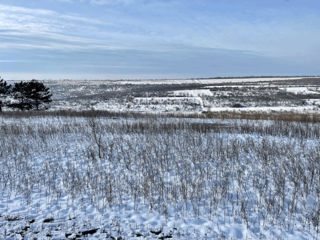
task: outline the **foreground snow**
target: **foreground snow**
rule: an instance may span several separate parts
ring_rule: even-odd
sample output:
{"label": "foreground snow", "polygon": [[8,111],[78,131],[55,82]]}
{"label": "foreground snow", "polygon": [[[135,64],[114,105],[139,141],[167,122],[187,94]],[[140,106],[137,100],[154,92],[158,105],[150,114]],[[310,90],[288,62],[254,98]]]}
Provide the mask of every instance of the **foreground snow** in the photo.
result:
{"label": "foreground snow", "polygon": [[[49,198],[40,194],[33,193],[27,204],[21,195],[9,197],[5,195],[1,197],[0,220],[0,239],[31,239],[35,238],[42,239],[71,239],[76,237],[80,238],[99,239],[167,239],[171,238],[176,239],[316,239],[318,235],[311,227],[304,227],[298,222],[289,228],[282,226],[272,226],[261,222],[249,227],[240,217],[234,216],[231,209],[218,209],[214,215],[209,218],[208,216],[196,217],[191,213],[187,213],[183,214],[169,211],[168,216],[164,216],[141,203],[141,204],[136,210],[131,199],[116,207],[99,210],[92,204],[90,199],[72,200],[70,196],[60,196],[58,200]],[[258,220],[257,216],[251,216]]]}
{"label": "foreground snow", "polygon": [[265,121],[248,121],[151,118],[133,119],[98,119],[42,117],[19,119],[2,118],[0,122],[1,139],[0,146],[0,239],[63,239],[67,238],[112,239],[279,239],[318,239],[319,199],[318,190],[320,185],[319,176],[319,125]]}

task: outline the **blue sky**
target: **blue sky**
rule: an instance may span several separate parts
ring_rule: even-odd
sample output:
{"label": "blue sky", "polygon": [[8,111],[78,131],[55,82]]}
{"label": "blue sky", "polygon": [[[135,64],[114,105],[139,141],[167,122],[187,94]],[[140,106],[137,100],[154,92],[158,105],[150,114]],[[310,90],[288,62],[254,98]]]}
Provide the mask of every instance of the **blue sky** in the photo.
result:
{"label": "blue sky", "polygon": [[61,79],[70,78],[75,79],[174,78],[261,75],[320,75],[320,0],[27,0],[0,0],[0,75],[6,79]]}

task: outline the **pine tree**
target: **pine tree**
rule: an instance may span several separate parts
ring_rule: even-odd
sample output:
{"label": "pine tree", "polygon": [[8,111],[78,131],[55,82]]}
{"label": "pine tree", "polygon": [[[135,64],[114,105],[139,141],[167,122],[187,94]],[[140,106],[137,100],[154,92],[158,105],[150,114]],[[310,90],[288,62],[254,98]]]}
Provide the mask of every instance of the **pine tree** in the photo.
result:
{"label": "pine tree", "polygon": [[20,81],[22,82],[15,83],[12,91],[14,99],[18,101],[18,102],[10,104],[9,107],[16,108],[17,108],[21,110],[28,110],[32,109],[32,105],[30,101],[26,96],[27,90],[27,82]]}
{"label": "pine tree", "polygon": [[2,108],[4,104],[3,101],[3,100],[10,92],[11,85],[7,84],[7,82],[3,80],[0,76],[0,112],[2,112]]}
{"label": "pine tree", "polygon": [[7,82],[3,80],[0,76],[0,94],[5,94],[9,93],[10,88],[11,86],[7,84]]}
{"label": "pine tree", "polygon": [[29,82],[24,82],[22,81],[18,83],[15,83],[13,90],[14,96],[15,99],[19,101],[19,103],[12,105],[12,107],[16,107],[22,110],[29,110],[35,108],[39,110],[40,105],[44,104],[49,103],[53,100],[51,100],[52,95],[50,92],[49,88],[45,87],[43,83],[36,80],[33,80]]}

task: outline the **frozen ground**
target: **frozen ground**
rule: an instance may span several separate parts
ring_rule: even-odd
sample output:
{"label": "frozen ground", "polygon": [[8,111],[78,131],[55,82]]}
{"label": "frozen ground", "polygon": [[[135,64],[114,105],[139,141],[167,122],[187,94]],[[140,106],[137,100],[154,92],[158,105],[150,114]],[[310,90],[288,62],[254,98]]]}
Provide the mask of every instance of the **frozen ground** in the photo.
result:
{"label": "frozen ground", "polygon": [[276,239],[319,239],[320,148],[319,143],[320,132],[319,124],[286,122],[234,120],[181,119],[147,117],[141,118],[95,118],[42,116],[38,117],[0,117],[0,239]]}
{"label": "frozen ground", "polygon": [[143,112],[184,113],[193,113],[225,111],[232,111],[241,112],[245,111],[274,112],[286,112],[290,111],[294,112],[315,113],[319,111],[320,105],[320,78],[313,77],[297,78],[250,78],[228,79],[206,79],[176,80],[106,81],[49,81],[45,83],[51,88],[54,100],[52,104],[51,110],[69,109],[76,110],[88,110],[93,109],[97,110]]}
{"label": "frozen ground", "polygon": [[[11,115],[0,115],[0,239],[319,239],[320,215],[320,123],[299,123],[295,122],[174,118],[154,116],[129,117],[125,114],[105,117],[36,116]],[[214,79],[127,81],[46,81],[53,94],[53,102],[50,110],[110,110],[115,112],[170,113],[234,112],[295,112],[318,113],[320,106],[320,78],[245,78],[239,79]]]}

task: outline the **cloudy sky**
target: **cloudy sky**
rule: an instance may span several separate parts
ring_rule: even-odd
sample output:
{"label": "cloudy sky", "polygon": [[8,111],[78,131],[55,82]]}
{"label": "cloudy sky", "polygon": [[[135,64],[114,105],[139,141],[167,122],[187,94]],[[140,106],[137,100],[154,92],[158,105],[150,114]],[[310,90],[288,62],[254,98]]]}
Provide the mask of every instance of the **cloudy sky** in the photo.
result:
{"label": "cloudy sky", "polygon": [[6,79],[58,79],[71,78],[75,79],[172,78],[230,76],[267,75],[320,75],[320,0],[26,0],[0,0],[0,75]]}

